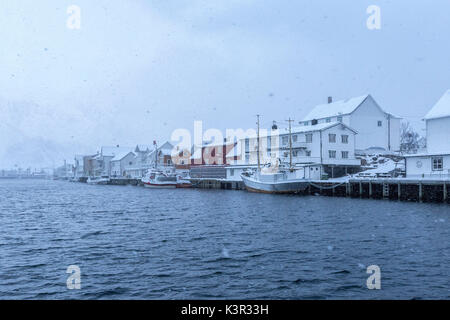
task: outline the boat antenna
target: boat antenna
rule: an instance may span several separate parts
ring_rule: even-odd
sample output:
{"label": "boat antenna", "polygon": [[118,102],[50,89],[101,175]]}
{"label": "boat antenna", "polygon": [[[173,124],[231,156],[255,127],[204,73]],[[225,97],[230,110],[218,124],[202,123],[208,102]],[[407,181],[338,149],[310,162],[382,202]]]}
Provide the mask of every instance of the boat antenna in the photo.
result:
{"label": "boat antenna", "polygon": [[295,120],[293,120],[290,118],[287,120],[289,124],[289,144],[290,156],[290,160],[289,164],[290,166],[290,170],[292,170],[292,132],[291,123]]}
{"label": "boat antenna", "polygon": [[260,137],[260,116],[258,113],[257,118],[257,152],[257,161],[258,171],[260,171]]}
{"label": "boat antenna", "polygon": [[156,140],[155,139],[153,143],[155,147],[155,169],[157,169],[158,161],[158,149]]}

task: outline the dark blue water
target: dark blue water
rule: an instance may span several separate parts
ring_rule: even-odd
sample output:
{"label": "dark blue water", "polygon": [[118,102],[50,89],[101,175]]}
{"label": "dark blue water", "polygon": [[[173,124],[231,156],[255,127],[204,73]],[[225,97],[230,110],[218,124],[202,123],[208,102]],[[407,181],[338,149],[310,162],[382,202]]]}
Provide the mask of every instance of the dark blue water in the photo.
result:
{"label": "dark blue water", "polygon": [[[371,299],[450,298],[450,205],[440,205],[336,198],[264,195],[237,191],[199,190],[155,190],[138,187],[100,186],[54,181],[0,180],[0,298],[25,299],[236,299],[350,299],[367,298]],[[368,290],[366,286],[366,267],[374,264],[381,268],[381,290]],[[69,290],[66,286],[68,265],[78,265],[81,270],[81,290]]]}

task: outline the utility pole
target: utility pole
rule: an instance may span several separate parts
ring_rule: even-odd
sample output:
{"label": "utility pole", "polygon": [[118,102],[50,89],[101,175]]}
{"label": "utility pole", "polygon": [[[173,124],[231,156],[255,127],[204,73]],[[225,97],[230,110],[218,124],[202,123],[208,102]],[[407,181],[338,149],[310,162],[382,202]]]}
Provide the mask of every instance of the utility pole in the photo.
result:
{"label": "utility pole", "polygon": [[391,135],[390,137],[391,129],[391,116],[392,115],[388,114],[388,150],[391,151]]}
{"label": "utility pole", "polygon": [[258,113],[257,118],[257,161],[258,171],[260,171],[260,140],[260,116]]}
{"label": "utility pole", "polygon": [[288,121],[289,125],[289,141],[290,157],[290,169],[292,169],[292,131],[291,124],[294,120],[293,121],[290,117],[288,120],[285,121]]}

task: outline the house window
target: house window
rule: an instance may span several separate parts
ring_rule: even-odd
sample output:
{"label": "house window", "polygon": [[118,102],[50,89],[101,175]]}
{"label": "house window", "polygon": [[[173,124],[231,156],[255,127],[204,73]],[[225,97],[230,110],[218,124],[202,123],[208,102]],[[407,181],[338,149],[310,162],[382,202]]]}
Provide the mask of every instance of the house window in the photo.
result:
{"label": "house window", "polygon": [[282,139],[282,144],[285,145],[288,143],[288,137],[287,136],[283,136]]}
{"label": "house window", "polygon": [[129,162],[130,167],[133,163],[131,162]]}
{"label": "house window", "polygon": [[442,171],[443,169],[443,157],[434,157],[431,159],[432,163],[432,170],[435,171]]}
{"label": "house window", "polygon": [[297,142],[298,138],[298,136],[297,135],[293,135],[292,137],[292,141],[295,142]]}
{"label": "house window", "polygon": [[288,152],[284,152],[283,154],[285,158],[288,157]]}
{"label": "house window", "polygon": [[313,135],[311,134],[306,134],[306,143],[312,143],[313,137]]}
{"label": "house window", "polygon": [[329,142],[332,143],[336,143],[336,134],[329,134]]}
{"label": "house window", "polygon": [[331,122],[331,118],[326,118],[326,123],[330,123]]}
{"label": "house window", "polygon": [[309,150],[306,151],[306,156],[309,157],[311,156],[311,151]]}
{"label": "house window", "polygon": [[329,150],[329,158],[336,158],[336,151],[334,150]]}
{"label": "house window", "polygon": [[293,157],[297,157],[298,156],[298,152],[299,151],[295,150],[292,152],[293,156]]}
{"label": "house window", "polygon": [[378,127],[382,127],[382,121],[378,121],[378,124],[377,122]]}
{"label": "house window", "polygon": [[303,124],[305,125],[303,126],[308,126],[309,125],[309,121],[305,121]]}
{"label": "house window", "polygon": [[342,151],[341,153],[342,159],[348,159],[349,157],[349,152],[347,151]]}
{"label": "house window", "polygon": [[341,135],[341,142],[344,144],[348,144],[348,137],[350,136],[346,135]]}
{"label": "house window", "polygon": [[343,117],[342,116],[338,116],[337,119],[338,122],[342,122],[343,121]]}

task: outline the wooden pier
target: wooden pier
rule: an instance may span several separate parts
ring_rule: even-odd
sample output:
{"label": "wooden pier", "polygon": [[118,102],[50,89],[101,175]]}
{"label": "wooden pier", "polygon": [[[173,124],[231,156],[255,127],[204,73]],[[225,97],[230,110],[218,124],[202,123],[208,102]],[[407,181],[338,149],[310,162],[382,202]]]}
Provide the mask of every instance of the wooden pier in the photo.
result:
{"label": "wooden pier", "polygon": [[213,189],[234,190],[243,190],[246,188],[245,187],[242,181],[229,181],[217,179],[190,179],[194,188],[209,189]]}
{"label": "wooden pier", "polygon": [[309,186],[307,193],[311,194],[317,194],[326,196],[349,197],[355,198],[378,199],[405,201],[445,203],[450,203],[450,180],[422,180],[400,179],[352,179],[347,182],[340,184],[336,182],[321,181],[315,182]]}
{"label": "wooden pier", "polygon": [[[418,180],[402,178],[398,179],[387,178],[383,179],[350,179],[349,181],[329,180],[321,180],[313,181],[302,195],[317,195],[333,197],[344,197],[370,199],[379,199],[403,201],[442,203],[450,204],[450,180]],[[231,190],[246,190],[242,181],[230,181],[219,179],[199,179],[190,179],[192,183],[192,188]],[[143,185],[140,179],[123,178],[112,178],[108,184],[113,185],[128,185],[141,186]]]}

